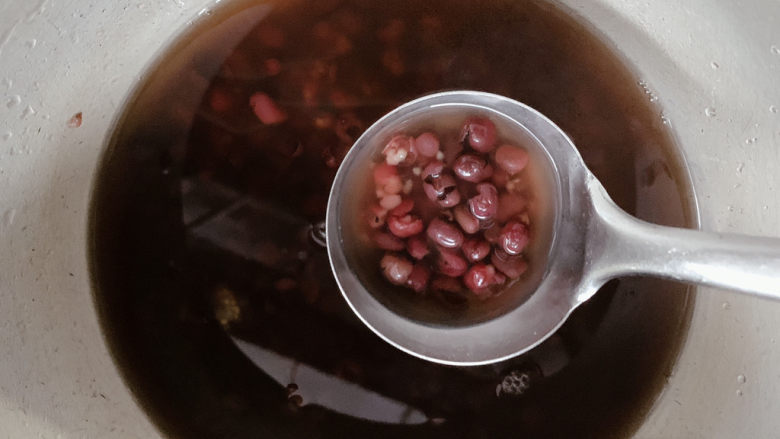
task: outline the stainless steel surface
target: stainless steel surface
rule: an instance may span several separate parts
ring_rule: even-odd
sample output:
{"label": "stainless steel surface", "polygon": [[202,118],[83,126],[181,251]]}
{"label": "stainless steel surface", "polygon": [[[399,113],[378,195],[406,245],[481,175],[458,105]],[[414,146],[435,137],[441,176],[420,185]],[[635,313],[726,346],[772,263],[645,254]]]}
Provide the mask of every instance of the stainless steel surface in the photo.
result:
{"label": "stainless steel surface", "polygon": [[[6,0],[0,4],[0,239],[0,423],[0,438],[161,438],[121,380],[104,344],[91,299],[86,260],[86,217],[92,174],[113,119],[152,61],[187,24],[216,5],[212,0],[119,0],[112,2]],[[746,2],[606,0],[581,1],[567,0],[558,2],[591,25],[631,63],[677,138],[689,164],[705,230],[778,236],[780,228],[780,128],[780,85],[780,1],[768,0]],[[780,305],[701,287],[686,343],[662,393],[635,437],[643,439],[670,438],[732,439],[736,437],[771,438],[780,430],[780,386],[778,336],[780,332]],[[81,128],[67,128],[67,120],[80,110],[85,118]]]}
{"label": "stainless steel surface", "polygon": [[[756,295],[780,299],[780,239],[727,235],[652,225],[632,217],[614,204],[602,186],[588,169],[570,138],[548,118],[527,105],[498,95],[473,91],[453,91],[429,95],[402,105],[377,121],[356,142],[339,168],[330,195],[326,221],[327,243],[333,271],[342,293],[360,319],[378,335],[399,349],[427,360],[450,365],[477,365],[500,361],[532,349],[553,334],[575,308],[590,298],[604,283],[618,276],[646,274],[712,286],[736,289]],[[407,126],[416,118],[442,114],[454,108],[466,113],[481,111],[507,118],[525,128],[536,141],[523,146],[541,149],[544,153],[537,156],[548,158],[557,184],[551,195],[555,200],[554,238],[545,275],[531,297],[519,306],[496,318],[465,327],[457,327],[412,320],[385,307],[370,290],[376,286],[364,284],[348,262],[344,222],[351,211],[343,198],[353,196],[349,188],[360,185],[361,171],[369,165],[381,141]]]}

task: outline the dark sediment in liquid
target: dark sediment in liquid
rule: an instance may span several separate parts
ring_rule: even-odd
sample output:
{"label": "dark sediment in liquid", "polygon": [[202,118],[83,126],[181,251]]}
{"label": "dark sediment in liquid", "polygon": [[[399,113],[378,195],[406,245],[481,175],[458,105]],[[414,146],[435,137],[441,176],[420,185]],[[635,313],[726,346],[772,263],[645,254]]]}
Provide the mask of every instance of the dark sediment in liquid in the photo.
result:
{"label": "dark sediment in liquid", "polygon": [[[558,9],[540,1],[484,1],[375,2],[330,0],[321,2],[281,2],[253,7],[247,2],[223,8],[195,27],[154,67],[123,115],[103,160],[93,197],[91,243],[95,298],[111,349],[130,387],[157,424],[173,437],[402,437],[406,438],[609,437],[628,436],[643,418],[670,372],[688,320],[690,299],[684,286],[652,279],[626,279],[609,283],[547,342],[526,355],[498,364],[475,368],[444,367],[414,358],[381,341],[352,314],[335,285],[325,252],[309,239],[309,225],[323,218],[331,179],[341,158],[362,129],[395,106],[417,96],[446,89],[475,89],[506,95],[539,109],[571,135],[589,166],[621,207],[646,219],[668,225],[692,225],[689,190],[669,133],[625,64],[588,29]],[[263,126],[247,106],[250,94],[266,92],[289,114],[284,124]],[[255,365],[240,349],[254,353]]]}

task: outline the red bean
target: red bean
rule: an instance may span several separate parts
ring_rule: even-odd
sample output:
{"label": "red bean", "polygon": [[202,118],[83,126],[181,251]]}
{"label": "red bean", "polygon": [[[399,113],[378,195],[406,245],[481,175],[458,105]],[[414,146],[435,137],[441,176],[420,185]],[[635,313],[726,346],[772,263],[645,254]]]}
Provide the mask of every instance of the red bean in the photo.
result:
{"label": "red bean", "polygon": [[387,220],[388,228],[392,234],[401,238],[406,238],[422,232],[424,227],[422,219],[416,215],[407,214],[402,216],[390,216]]}
{"label": "red bean", "polygon": [[498,191],[491,183],[481,183],[476,186],[478,193],[479,194],[469,199],[469,208],[472,214],[477,218],[481,220],[490,220],[495,216],[498,210]]}
{"label": "red bean", "polygon": [[382,208],[389,210],[393,209],[397,207],[401,204],[402,200],[401,196],[397,194],[389,194],[391,195],[386,195],[382,197],[379,203]]}
{"label": "red bean", "polygon": [[287,114],[280,108],[278,106],[275,101],[266,94],[258,92],[252,95],[249,102],[256,116],[263,124],[270,125],[281,123],[287,119]]}
{"label": "red bean", "polygon": [[517,279],[527,270],[528,266],[523,257],[519,255],[514,256],[507,253],[500,249],[495,249],[491,257],[491,263],[499,270],[508,277],[512,279]]}
{"label": "red bean", "polygon": [[491,265],[481,264],[476,264],[471,267],[463,277],[463,282],[467,288],[479,296],[484,296],[490,293],[489,287],[503,283],[503,276],[496,272],[495,267]]}
{"label": "red bean", "polygon": [[417,151],[421,156],[425,157],[430,158],[434,157],[439,150],[440,144],[439,140],[434,134],[429,132],[425,132],[417,137],[415,140],[415,147]]}
{"label": "red bean", "polygon": [[417,153],[414,147],[414,139],[408,136],[402,135],[395,135],[383,149],[383,153],[385,156],[386,163],[393,166],[410,164],[415,162],[417,158]]}
{"label": "red bean", "polygon": [[458,277],[464,274],[468,268],[468,264],[458,253],[453,250],[441,248],[436,262],[437,270],[444,275],[454,277]]}
{"label": "red bean", "polygon": [[499,197],[499,206],[496,217],[496,220],[502,223],[505,222],[511,218],[524,212],[527,206],[527,200],[523,197],[513,193],[502,193]]}
{"label": "red bean", "polygon": [[470,147],[479,152],[485,153],[489,152],[494,148],[497,136],[495,125],[489,119],[483,118],[473,118],[466,121],[461,132],[461,139],[466,142]]}
{"label": "red bean", "polygon": [[471,214],[468,207],[464,205],[459,205],[454,208],[454,217],[457,222],[466,233],[471,234],[478,233],[480,226],[479,220]]}
{"label": "red bean", "polygon": [[501,227],[494,224],[484,230],[483,234],[485,238],[489,243],[494,244],[498,244],[501,232]]}
{"label": "red bean", "polygon": [[397,178],[400,182],[400,178],[398,175],[397,167],[389,165],[384,163],[381,163],[376,165],[373,172],[374,181],[377,188],[383,188],[389,183],[394,182]]}
{"label": "red bean", "polygon": [[423,265],[418,263],[414,265],[412,271],[409,276],[407,280],[406,285],[413,290],[418,293],[425,293],[431,274],[429,269]]}
{"label": "red bean", "polygon": [[427,240],[424,235],[420,234],[412,237],[408,240],[406,244],[406,248],[409,254],[415,259],[420,260],[429,254],[430,250],[429,251]]}
{"label": "red bean", "polygon": [[402,216],[412,211],[414,207],[414,201],[410,199],[406,199],[401,202],[398,206],[390,211],[390,215],[398,216]]}
{"label": "red bean", "polygon": [[429,199],[442,207],[451,207],[457,205],[461,199],[460,193],[457,187],[457,183],[452,176],[444,172],[444,165],[440,162],[433,162],[424,169],[421,175],[423,179],[423,188],[424,192]]}
{"label": "red bean", "polygon": [[517,221],[509,221],[503,228],[499,240],[501,247],[508,255],[516,255],[520,254],[529,242],[529,232],[525,225]]}
{"label": "red bean", "polygon": [[462,246],[462,251],[467,260],[472,263],[482,260],[490,254],[491,246],[488,242],[477,238],[470,238],[465,240]]}
{"label": "red bean", "polygon": [[491,177],[493,173],[493,167],[482,157],[472,154],[463,154],[457,158],[453,164],[453,169],[457,177],[473,183],[478,183]]}
{"label": "red bean", "polygon": [[505,188],[509,180],[509,176],[505,170],[500,167],[496,167],[492,176],[491,180],[497,188]]}
{"label": "red bean", "polygon": [[383,232],[376,232],[372,235],[372,239],[374,242],[380,249],[392,251],[399,251],[404,250],[405,246],[403,241],[397,237],[389,233]]}
{"label": "red bean", "polygon": [[396,285],[405,285],[413,270],[413,264],[408,260],[402,257],[387,252],[380,261],[380,266],[385,277],[387,279],[392,283]]}
{"label": "red bean", "polygon": [[497,150],[495,156],[496,163],[510,175],[516,174],[522,171],[528,163],[529,159],[528,153],[525,149],[511,145],[502,145]]}
{"label": "red bean", "polygon": [[453,224],[445,222],[438,218],[434,218],[429,224],[426,233],[429,238],[442,247],[452,249],[460,247],[463,243],[464,237],[461,231]]}
{"label": "red bean", "polygon": [[459,279],[454,277],[444,276],[440,275],[436,275],[432,281],[431,284],[432,289],[439,291],[454,293],[458,293],[462,290],[462,285]]}

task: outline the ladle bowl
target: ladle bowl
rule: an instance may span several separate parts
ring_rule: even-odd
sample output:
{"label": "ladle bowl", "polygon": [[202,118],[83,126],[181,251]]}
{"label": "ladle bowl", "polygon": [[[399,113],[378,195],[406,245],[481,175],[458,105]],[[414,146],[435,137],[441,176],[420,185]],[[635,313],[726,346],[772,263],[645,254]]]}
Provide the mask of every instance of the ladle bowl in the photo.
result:
{"label": "ladle bowl", "polygon": [[[780,238],[729,235],[654,225],[635,218],[618,207],[585,164],[571,139],[552,121],[529,106],[499,95],[474,91],[451,91],[425,96],[400,106],[377,121],[358,139],[340,166],[331,189],[326,218],[327,247],[333,272],[344,297],[358,317],[379,336],[401,350],[427,360],[450,365],[479,365],[501,361],[532,349],[554,333],[577,307],[592,297],[604,283],[617,277],[647,275],[730,289],[772,299],[780,299]],[[550,196],[554,206],[553,232],[546,268],[533,293],[519,305],[494,317],[468,325],[449,325],[412,319],[398,313],[383,304],[352,266],[345,237],[352,229],[344,226],[350,211],[344,195],[355,184],[359,169],[364,169],[375,152],[376,141],[402,129],[419,116],[432,117],[438,112],[452,113],[453,109],[467,113],[479,112],[512,121],[528,133],[548,163],[554,184]]]}

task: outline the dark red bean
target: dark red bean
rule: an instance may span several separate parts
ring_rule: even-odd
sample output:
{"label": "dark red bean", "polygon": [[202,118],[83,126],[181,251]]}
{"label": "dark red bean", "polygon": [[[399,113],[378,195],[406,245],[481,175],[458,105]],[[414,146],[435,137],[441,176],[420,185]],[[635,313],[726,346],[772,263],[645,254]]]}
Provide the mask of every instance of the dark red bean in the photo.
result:
{"label": "dark red bean", "polygon": [[426,233],[429,238],[442,247],[452,249],[460,247],[463,243],[464,237],[462,233],[455,225],[446,222],[438,218],[434,218],[428,226]]}
{"label": "dark red bean", "polygon": [[528,266],[524,258],[520,255],[513,256],[508,254],[501,249],[495,249],[491,257],[491,263],[499,270],[508,277],[512,279],[517,279],[527,270]]}
{"label": "dark red bean", "polygon": [[417,158],[417,153],[414,147],[414,139],[409,136],[401,135],[395,135],[384,148],[383,151],[386,163],[393,166],[410,164],[415,162]]}
{"label": "dark red bean", "polygon": [[449,174],[445,172],[443,163],[439,162],[432,162],[422,171],[423,187],[424,192],[429,199],[442,207],[451,207],[457,205],[461,199],[455,178]]}
{"label": "dark red bean", "polygon": [[462,289],[462,285],[459,279],[454,277],[444,276],[440,275],[436,275],[433,279],[431,283],[431,288],[437,291],[441,291],[453,293],[459,293]]}
{"label": "dark red bean", "polygon": [[480,228],[480,223],[478,219],[472,215],[468,208],[464,205],[459,205],[454,208],[454,218],[461,227],[463,231],[469,234],[473,234],[478,232]]}
{"label": "dark red bean", "polygon": [[422,219],[416,215],[407,214],[402,216],[396,216],[394,215],[387,218],[388,229],[392,234],[401,238],[406,238],[420,233],[424,230],[424,225]]}
{"label": "dark red bean", "polygon": [[426,291],[427,287],[431,274],[429,269],[423,265],[418,263],[419,264],[415,264],[407,280],[406,285],[413,290],[418,293],[422,293]]}
{"label": "dark red bean", "polygon": [[466,287],[478,296],[490,295],[490,287],[496,285],[502,284],[505,278],[497,272],[494,266],[487,264],[476,264],[471,267],[463,277],[463,281]]}
{"label": "dark red bean", "polygon": [[467,260],[472,263],[482,260],[490,254],[491,246],[488,242],[477,238],[470,238],[465,240],[462,246],[462,251]]}
{"label": "dark red bean", "polygon": [[493,167],[485,158],[472,154],[463,154],[457,158],[453,164],[453,169],[457,177],[473,183],[478,183],[491,177],[493,173]]}
{"label": "dark red bean", "polygon": [[464,274],[468,268],[467,262],[458,253],[453,250],[441,248],[436,263],[437,271],[447,276],[458,277]]}
{"label": "dark red bean", "polygon": [[490,152],[494,148],[497,137],[495,125],[489,119],[483,118],[473,118],[466,121],[461,132],[461,139],[476,151],[484,153]]}
{"label": "dark red bean", "polygon": [[402,201],[399,205],[390,211],[390,215],[401,216],[405,215],[413,210],[414,206],[414,201],[411,199],[407,199]]}
{"label": "dark red bean", "polygon": [[495,216],[498,210],[498,191],[491,183],[481,183],[476,186],[478,194],[470,199],[469,200],[469,208],[472,214],[477,218],[481,220],[490,220]]}
{"label": "dark red bean", "polygon": [[389,233],[383,232],[375,232],[372,236],[373,241],[380,249],[392,251],[400,251],[404,249],[405,245],[403,241],[397,237]]}
{"label": "dark red bean", "polygon": [[281,123],[287,119],[287,114],[278,106],[274,100],[264,93],[255,93],[250,98],[250,104],[256,116],[263,124],[270,125]]}
{"label": "dark red bean", "polygon": [[427,132],[418,136],[415,140],[415,147],[417,151],[421,156],[429,158],[435,157],[438,152],[440,147],[440,143],[437,137],[433,133]]}
{"label": "dark red bean", "polygon": [[528,243],[530,239],[528,230],[526,226],[518,221],[509,221],[503,228],[499,240],[501,247],[508,255],[517,255],[521,253]]}
{"label": "dark red bean", "polygon": [[420,234],[412,237],[408,240],[406,244],[406,248],[408,252],[413,258],[418,260],[422,259],[430,253],[427,240],[424,235]]}
{"label": "dark red bean", "polygon": [[387,252],[380,261],[380,266],[385,277],[387,279],[392,283],[396,285],[405,285],[413,270],[413,264],[405,258]]}
{"label": "dark red bean", "polygon": [[501,227],[495,224],[485,229],[483,233],[484,236],[487,241],[492,244],[497,244],[499,240],[501,232]]}
{"label": "dark red bean", "polygon": [[528,153],[525,149],[511,145],[502,145],[497,150],[495,156],[496,163],[510,175],[516,174],[522,171],[528,163],[529,159]]}

